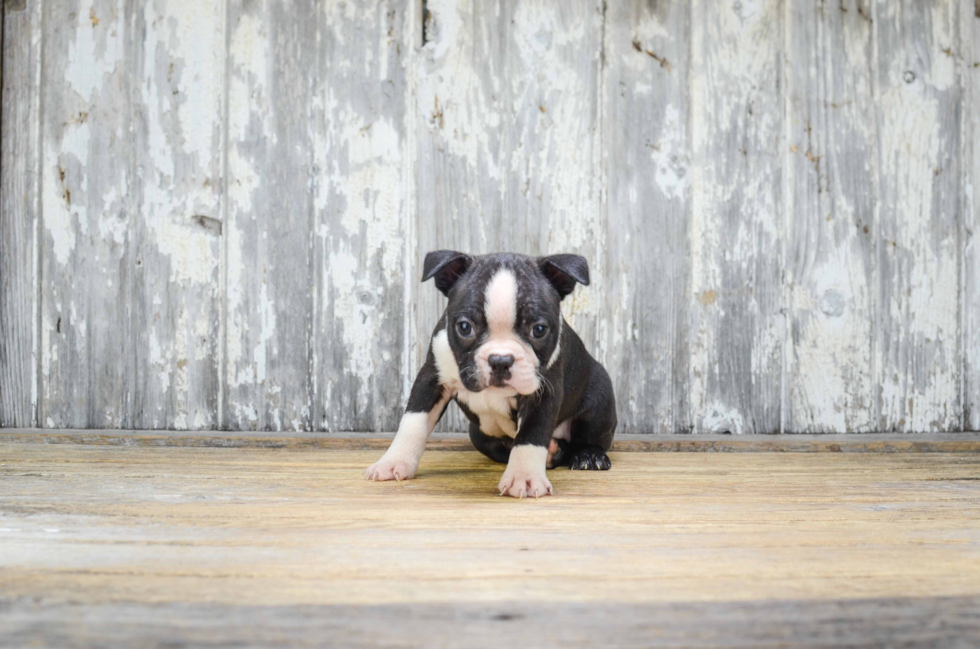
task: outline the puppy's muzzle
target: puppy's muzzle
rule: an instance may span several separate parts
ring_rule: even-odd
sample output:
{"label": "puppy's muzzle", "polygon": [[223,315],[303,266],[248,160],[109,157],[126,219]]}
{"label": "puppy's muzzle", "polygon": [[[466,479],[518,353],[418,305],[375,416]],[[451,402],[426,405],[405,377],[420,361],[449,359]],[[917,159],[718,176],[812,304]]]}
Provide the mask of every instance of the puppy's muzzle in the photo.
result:
{"label": "puppy's muzzle", "polygon": [[513,355],[490,355],[487,360],[492,372],[491,380],[494,385],[502,385],[502,383],[511,377],[510,368],[514,365],[515,359]]}

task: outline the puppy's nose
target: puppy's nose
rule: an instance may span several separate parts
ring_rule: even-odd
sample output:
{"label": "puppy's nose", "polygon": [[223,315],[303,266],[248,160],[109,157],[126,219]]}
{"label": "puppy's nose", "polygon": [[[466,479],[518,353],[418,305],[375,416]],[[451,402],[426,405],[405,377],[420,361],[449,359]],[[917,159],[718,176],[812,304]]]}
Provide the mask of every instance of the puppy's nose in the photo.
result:
{"label": "puppy's nose", "polygon": [[510,367],[514,364],[514,355],[490,355],[488,358],[488,363],[495,374],[502,374],[509,371]]}

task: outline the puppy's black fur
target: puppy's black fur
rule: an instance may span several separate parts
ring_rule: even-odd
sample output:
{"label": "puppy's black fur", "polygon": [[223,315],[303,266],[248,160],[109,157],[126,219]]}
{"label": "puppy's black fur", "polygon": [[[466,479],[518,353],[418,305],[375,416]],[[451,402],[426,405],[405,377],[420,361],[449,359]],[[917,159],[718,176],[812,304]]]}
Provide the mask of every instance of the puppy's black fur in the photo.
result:
{"label": "puppy's black fur", "polygon": [[[606,453],[611,446],[617,421],[613,388],[607,372],[588,352],[574,330],[563,321],[559,333],[560,303],[579,283],[589,285],[588,263],[578,255],[557,255],[538,259],[512,254],[497,254],[475,257],[452,251],[437,251],[426,256],[423,281],[434,277],[436,285],[449,299],[445,313],[432,336],[443,330],[456,314],[479,312],[483,307],[485,287],[501,266],[514,270],[518,286],[518,321],[514,329],[521,331],[521,323],[540,318],[550,323],[554,339],[536,347],[542,384],[540,391],[531,395],[519,395],[512,416],[515,424],[520,420],[523,424],[514,439],[488,436],[481,431],[479,416],[456,398],[458,404],[471,422],[470,436],[476,448],[496,462],[506,463],[513,445],[528,444],[548,446],[559,423],[570,420],[570,439],[558,441],[559,451],[552,456],[551,467],[568,465],[573,469],[606,470],[612,465]],[[472,353],[477,346],[465,344],[451,334],[450,342],[467,389],[474,392],[480,389],[466,369],[473,363]],[[547,364],[559,339],[561,348],[555,363],[548,369]]]}
{"label": "puppy's black fur", "polygon": [[[588,264],[582,256],[565,254],[537,258],[514,254],[468,255],[454,251],[429,252],[424,262],[423,281],[431,279],[449,301],[433,332],[426,360],[415,381],[399,431],[385,456],[366,471],[366,478],[377,480],[413,478],[427,437],[449,401],[454,399],[470,421],[470,437],[475,447],[494,461],[509,464],[500,485],[501,492],[519,496],[551,493],[551,486],[544,474],[547,455],[548,468],[563,466],[581,470],[606,470],[612,466],[608,456],[617,422],[614,392],[607,372],[588,352],[579,337],[562,317],[560,303],[580,284],[589,285]],[[514,462],[515,449],[521,449],[520,459]]]}

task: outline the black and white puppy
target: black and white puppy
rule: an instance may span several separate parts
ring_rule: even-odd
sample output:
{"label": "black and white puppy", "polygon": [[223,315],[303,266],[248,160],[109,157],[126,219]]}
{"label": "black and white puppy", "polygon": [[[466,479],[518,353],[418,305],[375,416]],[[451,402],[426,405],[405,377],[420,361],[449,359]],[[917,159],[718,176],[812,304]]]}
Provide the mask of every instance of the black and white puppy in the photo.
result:
{"label": "black and white puppy", "polygon": [[371,480],[411,479],[415,474],[427,439],[451,399],[456,401],[470,421],[470,436],[475,447],[491,459],[508,465],[498,486],[501,493],[516,497],[541,496],[553,493],[545,469],[565,465],[573,469],[610,469],[609,451],[617,421],[612,382],[603,367],[590,356],[579,337],[563,319],[559,302],[573,291],[577,283],[589,285],[588,263],[582,256],[566,254],[536,258],[513,254],[470,256],[456,251],[435,251],[425,257],[422,281],[434,278],[437,288],[449,298],[448,305],[433,333],[426,361],[418,374],[396,436],[384,456],[364,472]]}

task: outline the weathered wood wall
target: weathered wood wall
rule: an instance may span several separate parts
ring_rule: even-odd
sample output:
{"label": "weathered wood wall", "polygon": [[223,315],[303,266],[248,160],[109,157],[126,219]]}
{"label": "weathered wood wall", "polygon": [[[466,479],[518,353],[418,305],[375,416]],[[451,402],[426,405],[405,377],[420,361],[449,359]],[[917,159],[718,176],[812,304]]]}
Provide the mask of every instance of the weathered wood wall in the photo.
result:
{"label": "weathered wood wall", "polygon": [[564,312],[615,379],[624,432],[838,432],[980,430],[980,158],[980,9],[974,0],[693,0],[387,0],[382,2],[7,0],[4,10],[0,192],[0,426],[323,430],[393,430],[443,300],[432,286],[418,284],[420,260],[427,250],[580,252],[590,259],[594,282],[568,299]]}

